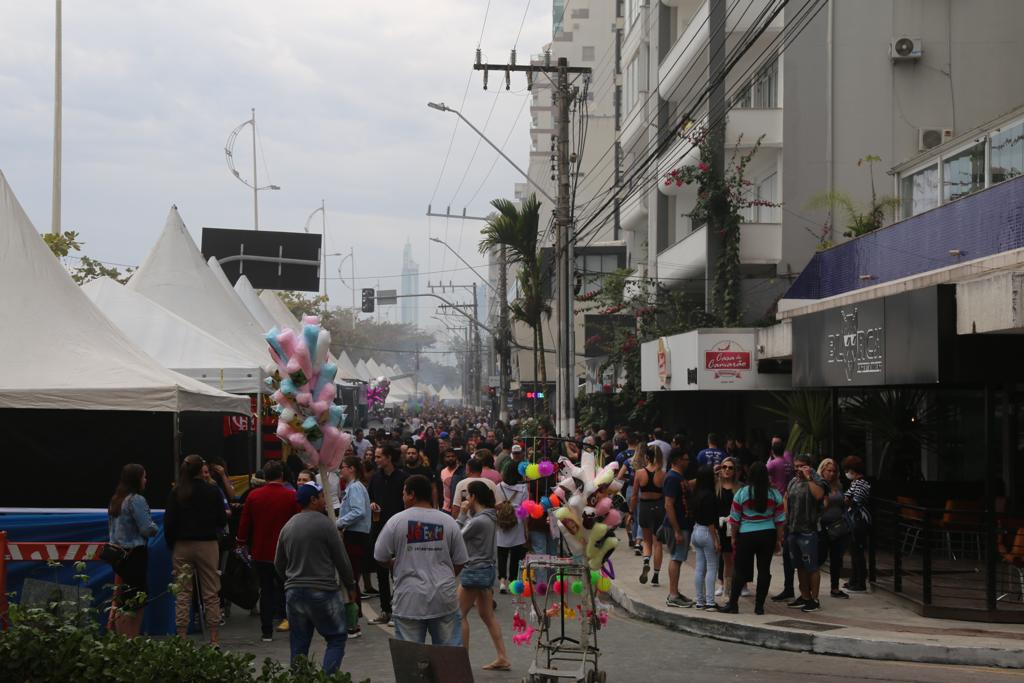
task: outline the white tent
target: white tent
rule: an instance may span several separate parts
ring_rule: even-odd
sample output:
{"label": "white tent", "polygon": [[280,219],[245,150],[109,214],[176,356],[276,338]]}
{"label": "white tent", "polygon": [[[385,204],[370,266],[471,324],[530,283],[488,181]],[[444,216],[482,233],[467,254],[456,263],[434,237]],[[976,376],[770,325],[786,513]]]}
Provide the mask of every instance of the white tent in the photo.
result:
{"label": "white tent", "polygon": [[371,378],[376,378],[383,375],[383,371],[381,367],[374,359],[370,358],[364,363],[369,373]]}
{"label": "white tent", "polygon": [[274,320],[276,325],[281,329],[290,328],[297,331],[301,330],[301,323],[291,312],[288,308],[274,292],[270,290],[265,290],[258,296]]}
{"label": "white tent", "polygon": [[[240,275],[233,288],[249,312],[257,321],[265,332],[276,326],[281,326],[265,305],[245,275]],[[217,269],[223,272],[217,263]]]}
{"label": "white tent", "polygon": [[63,409],[176,412],[181,411],[236,412],[249,413],[248,398],[227,394],[165,368],[130,341],[79,289],[40,237],[0,171],[0,305],[0,318],[6,322],[4,334],[0,336],[0,408]]}
{"label": "white tent", "polygon": [[438,394],[438,398],[443,401],[462,401],[461,390],[457,393],[444,385]]}
{"label": "white tent", "polygon": [[207,264],[181,219],[176,207],[172,207],[160,239],[128,283],[126,287],[153,300],[207,332],[265,368],[272,366],[266,343],[262,339],[264,332],[237,295],[225,288]]}
{"label": "white tent", "polygon": [[220,389],[236,393],[256,393],[260,391],[260,368],[248,358],[174,313],[134,291],[109,278],[98,278],[81,286],[82,290],[119,329],[144,351],[166,367]]}
{"label": "white tent", "polygon": [[366,360],[359,358],[355,365],[355,377],[365,382],[369,382],[371,377],[370,373],[370,369],[368,369]]}
{"label": "white tent", "polygon": [[351,380],[360,379],[356,367],[352,362],[346,352],[342,351],[337,360],[338,372],[337,377],[342,380]]}

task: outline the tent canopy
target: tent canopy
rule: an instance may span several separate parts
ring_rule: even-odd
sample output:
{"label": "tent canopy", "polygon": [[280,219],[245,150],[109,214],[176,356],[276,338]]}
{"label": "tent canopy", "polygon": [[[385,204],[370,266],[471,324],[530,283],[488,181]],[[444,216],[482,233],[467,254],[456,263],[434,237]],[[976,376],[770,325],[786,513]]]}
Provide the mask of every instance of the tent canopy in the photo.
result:
{"label": "tent canopy", "polygon": [[[267,331],[276,326],[281,327],[264,303],[245,275],[240,275],[233,288],[247,309],[263,329]],[[218,262],[215,268],[224,274]]]}
{"label": "tent canopy", "polygon": [[0,171],[0,302],[0,319],[6,321],[4,334],[0,336],[0,408],[69,409],[176,412],[180,411],[249,412],[249,399],[222,392],[165,368],[130,341],[77,286],[40,237]]}
{"label": "tent canopy", "polygon": [[236,393],[258,393],[261,387],[259,367],[243,355],[184,319],[138,293],[130,290],[114,280],[105,277],[92,280],[80,288],[117,327],[141,348],[164,366],[217,388]]}
{"label": "tent canopy", "polygon": [[301,323],[292,313],[276,293],[270,290],[265,290],[259,294],[259,298],[271,315],[277,326],[281,329],[290,328],[296,331],[301,331]]}
{"label": "tent canopy", "polygon": [[259,325],[236,294],[222,283],[208,265],[185,226],[176,208],[172,207],[160,238],[143,263],[128,282],[127,287],[151,299],[219,339],[265,369],[271,369],[273,365]]}

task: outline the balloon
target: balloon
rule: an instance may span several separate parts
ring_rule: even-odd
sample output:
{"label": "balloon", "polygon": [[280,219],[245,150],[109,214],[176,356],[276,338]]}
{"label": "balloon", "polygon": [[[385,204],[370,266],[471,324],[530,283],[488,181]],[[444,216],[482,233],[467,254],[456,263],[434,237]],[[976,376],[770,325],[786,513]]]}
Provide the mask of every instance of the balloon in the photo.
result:
{"label": "balloon", "polygon": [[515,512],[518,519],[523,520],[530,516],[529,510],[526,506],[526,501],[525,501],[518,506],[517,505]]}
{"label": "balloon", "polygon": [[555,469],[555,464],[548,460],[542,460],[538,465],[540,476],[545,477],[550,476],[554,473]]}
{"label": "balloon", "polygon": [[611,589],[612,581],[607,577],[602,576],[596,583],[597,589],[601,592],[607,592]]}
{"label": "balloon", "polygon": [[551,508],[551,500],[547,497],[543,497],[540,502],[541,506],[545,511]]}
{"label": "balloon", "polygon": [[550,507],[557,508],[561,506],[561,501],[558,496],[553,492],[548,498],[550,503]]}
{"label": "balloon", "polygon": [[563,582],[560,580],[556,580],[551,584],[551,589],[554,594],[561,594],[563,591]]}
{"label": "balloon", "polygon": [[582,581],[576,580],[571,585],[571,591],[575,594],[581,594],[583,591],[583,585]]}
{"label": "balloon", "polygon": [[538,464],[529,464],[526,468],[526,477],[531,480],[535,480],[541,477]]}
{"label": "balloon", "polygon": [[524,587],[524,582],[520,580],[515,580],[509,585],[509,589],[512,594],[517,595],[522,594]]}
{"label": "balloon", "polygon": [[599,570],[591,570],[590,575],[591,583],[595,584],[601,579],[601,574]]}
{"label": "balloon", "polygon": [[548,590],[548,586],[546,582],[541,581],[536,584],[536,594],[540,596],[544,596]]}
{"label": "balloon", "polygon": [[524,581],[521,593],[524,597],[529,597],[532,595],[532,591],[531,584]]}
{"label": "balloon", "polygon": [[520,476],[525,476],[527,468],[529,463],[523,461],[518,464],[517,470]]}
{"label": "balloon", "polygon": [[531,501],[530,512],[529,511],[530,516],[534,519],[539,519],[544,516],[545,512],[542,506],[536,503]]}

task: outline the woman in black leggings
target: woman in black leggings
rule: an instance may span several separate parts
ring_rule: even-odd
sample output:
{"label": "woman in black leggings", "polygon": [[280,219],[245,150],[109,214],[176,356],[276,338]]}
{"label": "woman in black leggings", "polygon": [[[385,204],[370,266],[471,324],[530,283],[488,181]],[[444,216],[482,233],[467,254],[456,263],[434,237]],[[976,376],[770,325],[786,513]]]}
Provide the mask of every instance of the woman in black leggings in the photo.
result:
{"label": "woman in black leggings", "polygon": [[738,599],[744,584],[752,580],[755,558],[757,567],[755,614],[764,614],[764,606],[771,580],[770,570],[772,557],[781,548],[785,518],[782,496],[769,483],[767,470],[763,463],[757,462],[751,466],[748,478],[749,483],[738,491],[734,497],[729,522],[738,533],[735,534],[736,547],[730,599],[719,611],[738,614]]}

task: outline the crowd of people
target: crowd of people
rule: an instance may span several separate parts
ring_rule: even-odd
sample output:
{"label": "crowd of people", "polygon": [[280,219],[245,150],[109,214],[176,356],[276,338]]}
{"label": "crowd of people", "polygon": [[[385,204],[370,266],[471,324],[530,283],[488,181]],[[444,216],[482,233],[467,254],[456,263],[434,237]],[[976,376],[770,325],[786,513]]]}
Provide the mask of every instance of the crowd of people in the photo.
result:
{"label": "crowd of people", "polygon": [[[192,619],[194,591],[211,645],[215,645],[231,606],[221,596],[221,576],[228,553],[241,553],[259,578],[259,635],[268,643],[277,633],[288,632],[292,658],[307,656],[314,630],[327,641],[323,665],[326,672],[339,669],[348,639],[360,637],[364,602],[375,602],[373,624],[392,625],[397,639],[469,647],[471,614],[475,611],[485,626],[496,656],[486,669],[508,670],[510,666],[492,592],[508,593],[525,553],[559,554],[559,532],[553,515],[521,518],[514,512],[525,500],[541,501],[555,484],[555,476],[526,479],[519,464],[564,458],[576,461],[589,450],[599,466],[616,460],[623,486],[615,501],[624,518],[628,545],[642,560],[639,583],[660,586],[663,561],[668,555],[667,605],[734,613],[754,582],[754,611],[762,615],[771,583],[771,560],[780,551],[784,562],[784,588],[771,599],[805,611],[819,610],[820,565],[830,562],[831,598],[846,599],[849,591],[865,590],[870,491],[861,458],[824,459],[814,468],[808,455],[787,453],[781,437],[771,438],[766,458],[755,456],[742,439],[711,434],[698,451],[682,434],[668,439],[663,430],[581,429],[571,438],[558,438],[542,423],[532,435],[521,434],[516,420],[507,425],[466,409],[390,420],[386,428],[356,430],[338,473],[308,470],[297,457],[268,461],[242,496],[236,496],[222,462],[207,462],[196,454],[185,457],[164,517],[164,535],[171,550],[176,581],[177,634],[185,637]],[[111,542],[125,549],[126,557],[115,568],[122,581],[113,628],[128,636],[139,634],[146,582],[146,543],[157,531],[144,495],[146,475],[141,465],[126,465],[109,509]],[[692,547],[695,557],[694,600],[680,592],[680,575]],[[847,552],[852,563],[849,581],[840,588],[840,575]]]}

